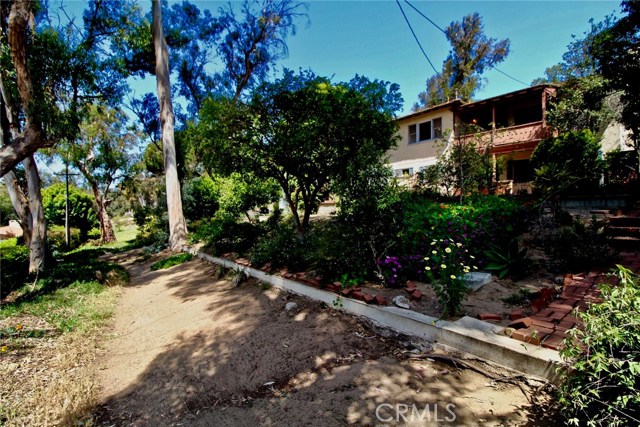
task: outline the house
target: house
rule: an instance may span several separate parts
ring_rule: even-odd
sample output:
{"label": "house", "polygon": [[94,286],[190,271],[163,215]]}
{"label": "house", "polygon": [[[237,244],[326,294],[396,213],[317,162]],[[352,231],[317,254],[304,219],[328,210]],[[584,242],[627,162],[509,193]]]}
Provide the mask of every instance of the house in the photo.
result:
{"label": "house", "polygon": [[546,111],[549,99],[556,96],[556,85],[543,84],[483,100],[465,103],[458,99],[411,113],[397,119],[401,138],[397,147],[389,153],[389,163],[397,177],[413,177],[416,173],[437,162],[437,158],[456,138],[463,142],[475,142],[480,149],[488,149],[494,160],[498,177],[499,188],[504,192],[512,194],[531,191],[532,172],[529,165],[529,159],[539,141],[551,135],[551,131],[546,121]]}

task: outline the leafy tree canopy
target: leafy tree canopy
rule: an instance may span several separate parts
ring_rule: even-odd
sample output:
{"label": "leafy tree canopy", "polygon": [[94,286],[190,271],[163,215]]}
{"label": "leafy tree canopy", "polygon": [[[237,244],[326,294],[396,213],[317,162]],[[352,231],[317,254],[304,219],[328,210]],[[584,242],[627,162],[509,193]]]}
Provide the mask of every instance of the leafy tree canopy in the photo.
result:
{"label": "leafy tree canopy", "polygon": [[426,83],[426,90],[418,95],[419,101],[414,105],[414,109],[432,106],[457,98],[467,101],[471,100],[475,92],[481,88],[483,83],[482,75],[487,68],[491,68],[497,64],[505,60],[509,53],[510,43],[509,39],[499,40],[485,36],[482,19],[477,12],[464,17],[461,22],[452,22],[445,30],[446,37],[451,45],[451,49],[448,56],[444,62],[442,71],[428,79]]}
{"label": "leafy tree canopy", "polygon": [[[69,185],[69,218],[70,226],[79,229],[82,235],[86,236],[89,230],[98,225],[97,217],[94,207],[95,200],[91,195],[72,185]],[[65,225],[65,183],[56,183],[42,190],[43,203],[46,217],[48,222],[55,225]]]}
{"label": "leafy tree canopy", "polygon": [[[253,172],[258,178],[271,178],[278,182],[291,208],[299,233],[306,230],[310,215],[326,195],[331,184],[348,178],[350,163],[377,163],[396,142],[394,113],[401,108],[402,100],[397,85],[357,76],[349,82],[334,84],[329,79],[317,76],[310,71],[293,72],[285,69],[283,77],[275,82],[261,85],[254,93],[250,102],[244,103],[221,99],[207,101],[201,113],[199,150],[201,158],[215,170],[225,174]],[[299,204],[303,209],[302,218],[298,213]]]}

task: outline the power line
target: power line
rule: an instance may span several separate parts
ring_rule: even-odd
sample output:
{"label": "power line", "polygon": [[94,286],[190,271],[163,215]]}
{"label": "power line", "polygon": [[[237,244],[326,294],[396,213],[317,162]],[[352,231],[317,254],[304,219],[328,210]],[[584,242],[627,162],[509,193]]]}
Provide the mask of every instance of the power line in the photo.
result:
{"label": "power line", "polygon": [[422,46],[413,29],[399,1],[400,0],[396,0],[396,2],[401,11],[402,14],[415,40],[423,54],[426,59],[431,66],[434,71],[434,73],[438,74],[438,72],[430,59]]}
{"label": "power line", "polygon": [[[440,31],[446,36],[446,31],[438,25],[432,20],[407,0],[403,1],[412,8],[420,15]],[[491,68],[502,74],[507,77],[525,86],[529,86],[530,85],[502,71],[494,66],[488,66]],[[398,3],[399,7],[401,5]],[[406,21],[406,15],[405,18]],[[403,14],[404,16],[404,11]],[[415,38],[415,33],[414,36]]]}
{"label": "power line", "polygon": [[419,14],[433,25],[444,34],[446,35],[446,33],[444,29],[443,29],[439,26],[433,21],[424,14],[407,0],[404,0],[406,4],[410,6],[412,8]]}

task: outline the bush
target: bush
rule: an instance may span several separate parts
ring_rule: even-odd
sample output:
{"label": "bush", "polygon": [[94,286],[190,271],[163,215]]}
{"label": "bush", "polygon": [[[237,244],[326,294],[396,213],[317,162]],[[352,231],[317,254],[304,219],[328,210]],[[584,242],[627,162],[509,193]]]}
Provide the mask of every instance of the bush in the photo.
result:
{"label": "bush", "polygon": [[219,207],[220,188],[218,184],[208,176],[202,176],[186,181],[182,191],[183,208],[184,214],[186,219],[192,221],[213,216]]}
{"label": "bush", "polygon": [[546,195],[553,194],[568,194],[592,191],[598,187],[603,167],[603,161],[599,158],[600,144],[589,130],[570,132],[565,133],[556,138],[545,139],[538,144],[531,157],[531,166],[535,174],[534,181],[536,190]]}
{"label": "bush", "polygon": [[76,228],[70,228],[70,246],[66,248],[65,227],[55,225],[49,227],[47,231],[47,236],[49,247],[52,252],[63,252],[74,249],[80,246],[83,242],[80,230]]}
{"label": "bush", "polygon": [[258,224],[237,221],[234,215],[224,211],[218,211],[213,219],[204,220],[200,222],[194,237],[205,242],[206,246],[211,249],[214,253],[219,254],[230,252],[243,253],[250,249],[256,242],[263,232],[263,228]]}
{"label": "bush", "polygon": [[569,227],[563,227],[552,232],[544,238],[543,247],[549,258],[548,268],[553,271],[560,272],[572,271],[576,272],[589,270],[596,265],[605,265],[614,254],[607,241],[604,222],[597,220],[594,216],[586,226],[578,216]]}
{"label": "bush", "polygon": [[17,239],[9,239],[0,243],[0,301],[13,290],[21,286],[28,275],[29,259],[29,251],[27,247],[17,244]]}
{"label": "bush", "polygon": [[312,254],[315,252],[311,245],[312,238],[310,232],[303,234],[298,234],[295,229],[291,221],[285,221],[277,226],[271,231],[258,240],[251,253],[251,261],[254,266],[259,267],[270,261],[273,268],[286,267],[292,271],[300,271],[310,267],[310,259],[317,258]]}
{"label": "bush", "polygon": [[590,305],[587,312],[577,314],[583,321],[583,328],[570,330],[561,354],[567,365],[562,384],[559,390],[559,401],[570,425],[607,426],[637,426],[640,418],[640,339],[640,278],[623,267],[619,266],[616,274],[621,278],[620,286],[599,285],[604,303]]}
{"label": "bush", "polygon": [[[94,198],[77,187],[70,185],[69,190],[69,225],[80,230],[81,238],[84,241],[88,232],[94,227],[99,225],[94,208]],[[65,185],[62,183],[57,183],[43,189],[42,194],[43,204],[46,218],[49,224],[65,226]]]}

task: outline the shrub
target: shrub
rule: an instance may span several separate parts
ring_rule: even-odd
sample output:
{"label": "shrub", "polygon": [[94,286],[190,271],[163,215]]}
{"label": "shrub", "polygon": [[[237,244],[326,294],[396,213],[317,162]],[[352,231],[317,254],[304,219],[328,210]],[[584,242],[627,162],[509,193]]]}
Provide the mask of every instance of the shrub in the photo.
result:
{"label": "shrub", "polygon": [[232,252],[243,253],[251,248],[256,242],[262,233],[262,228],[259,224],[255,224],[246,222],[237,222],[235,215],[229,213],[224,211],[218,211],[213,219],[204,220],[200,223],[196,233],[197,237],[204,241],[208,248],[218,254],[228,252]]}
{"label": "shrub", "polygon": [[442,312],[442,317],[453,315],[457,313],[468,290],[468,288],[464,279],[464,275],[477,268],[473,263],[474,258],[462,244],[451,239],[435,239],[430,242],[431,250],[425,258],[425,269],[426,275],[433,287],[443,311]]}
{"label": "shrub", "polygon": [[600,145],[592,133],[587,130],[564,133],[556,138],[545,139],[538,144],[531,157],[531,166],[535,173],[534,180],[536,190],[544,194],[585,192],[597,188],[603,169],[603,161],[599,158]]}
{"label": "shrub", "polygon": [[27,247],[17,244],[17,239],[14,238],[0,243],[0,301],[13,290],[21,286],[28,274],[29,260],[29,251]]}
{"label": "shrub", "polygon": [[609,426],[637,426],[640,418],[640,329],[640,278],[619,265],[616,273],[621,279],[619,286],[599,285],[604,303],[590,305],[586,312],[576,314],[583,320],[583,328],[570,330],[561,354],[567,365],[562,384],[559,390],[559,401],[570,425]]}
{"label": "shrub", "polygon": [[[94,227],[99,225],[94,208],[94,198],[77,187],[71,185],[69,188],[69,220],[70,226],[80,230],[81,238],[84,241],[88,232]],[[57,183],[45,188],[42,192],[42,199],[47,221],[51,224],[64,226],[65,222],[65,185],[62,183]]]}
{"label": "shrub", "polygon": [[607,241],[604,222],[597,220],[594,216],[586,226],[578,216],[570,226],[558,229],[550,233],[544,238],[543,247],[549,258],[548,268],[556,272],[577,271],[585,271],[596,265],[604,265],[612,257],[613,253]]}
{"label": "shrub", "polygon": [[218,184],[208,176],[201,176],[186,181],[182,191],[183,209],[185,218],[191,221],[213,216],[219,207],[220,188]]}
{"label": "shrub", "polygon": [[49,227],[47,231],[47,235],[49,246],[52,251],[62,252],[74,249],[80,246],[83,242],[80,230],[76,228],[70,228],[70,246],[66,248],[65,228],[62,226],[55,225]]}
{"label": "shrub", "polygon": [[298,271],[306,269],[310,264],[309,260],[313,257],[314,250],[312,248],[310,233],[304,234],[298,234],[290,221],[285,221],[277,226],[274,230],[265,235],[257,242],[252,251],[251,258],[252,264],[258,267],[268,262],[275,268],[282,267],[286,267],[293,271]]}

